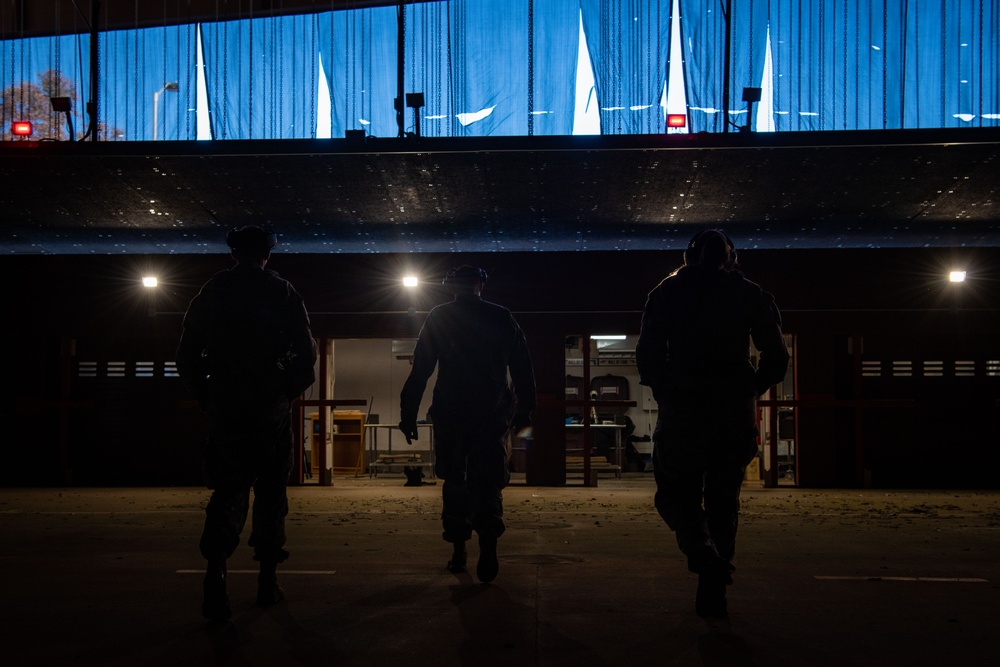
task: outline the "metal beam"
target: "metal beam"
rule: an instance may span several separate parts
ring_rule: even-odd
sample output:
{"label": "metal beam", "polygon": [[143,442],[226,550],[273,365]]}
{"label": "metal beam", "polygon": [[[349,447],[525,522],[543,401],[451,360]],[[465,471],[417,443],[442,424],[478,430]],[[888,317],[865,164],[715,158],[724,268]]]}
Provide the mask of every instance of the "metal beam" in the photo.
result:
{"label": "metal beam", "polygon": [[[182,3],[132,2],[109,3],[103,8],[99,28],[103,31],[110,30],[154,27],[204,22],[225,21],[246,18],[318,13],[325,11],[396,5],[399,0],[244,0],[240,2],[233,0],[191,0]],[[94,15],[93,7],[101,0],[33,0],[29,3],[4,3],[0,8],[0,39],[11,39],[68,34],[82,34],[90,31],[94,21],[88,26],[86,17]],[[407,0],[406,4],[416,4],[430,0]],[[73,17],[73,21],[66,21],[67,16]]]}

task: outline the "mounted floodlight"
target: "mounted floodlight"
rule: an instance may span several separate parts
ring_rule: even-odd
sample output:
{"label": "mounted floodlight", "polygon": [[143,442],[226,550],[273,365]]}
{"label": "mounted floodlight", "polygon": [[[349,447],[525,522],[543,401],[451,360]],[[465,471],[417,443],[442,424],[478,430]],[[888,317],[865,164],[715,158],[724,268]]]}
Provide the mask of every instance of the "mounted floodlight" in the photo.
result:
{"label": "mounted floodlight", "polygon": [[686,127],[686,121],[687,117],[686,114],[667,114],[667,127],[672,128],[682,128]]}
{"label": "mounted floodlight", "polygon": [[31,136],[33,132],[33,127],[31,121],[13,121],[11,131],[14,136],[20,136],[22,137]]}
{"label": "mounted floodlight", "polygon": [[71,111],[71,99],[68,97],[50,97],[50,103],[53,111],[58,112],[67,112]]}
{"label": "mounted floodlight", "polygon": [[966,281],[967,272],[963,270],[957,270],[949,272],[949,281],[953,283],[960,283]]}
{"label": "mounted floodlight", "polygon": [[405,100],[406,106],[414,110],[415,122],[415,136],[419,138],[421,136],[420,121],[420,110],[425,104],[424,93],[420,92],[415,93],[405,93]]}
{"label": "mounted floodlight", "polygon": [[71,115],[72,103],[71,98],[67,97],[51,97],[50,102],[53,111],[59,113],[66,113],[66,118],[69,137],[71,142],[75,142],[75,134],[72,121],[72,113]]}
{"label": "mounted floodlight", "polygon": [[626,340],[628,336],[624,335],[592,335],[590,340]]}
{"label": "mounted floodlight", "polygon": [[142,283],[144,287],[150,288],[157,287],[158,283],[157,277],[153,276],[146,276],[142,278]]}
{"label": "mounted floodlight", "polygon": [[417,287],[418,283],[418,278],[415,276],[406,276],[402,278],[402,282],[405,287],[412,288]]}
{"label": "mounted floodlight", "polygon": [[173,82],[165,82],[162,88],[154,93],[153,98],[153,123],[152,140],[157,141],[159,99],[160,95],[165,91],[174,92],[179,92],[179,82],[175,81]]}
{"label": "mounted floodlight", "polygon": [[761,101],[762,93],[762,88],[758,87],[743,87],[742,100],[747,103],[748,109],[746,124],[740,128],[740,132],[749,132],[753,129],[752,125],[754,116],[753,111],[753,105]]}

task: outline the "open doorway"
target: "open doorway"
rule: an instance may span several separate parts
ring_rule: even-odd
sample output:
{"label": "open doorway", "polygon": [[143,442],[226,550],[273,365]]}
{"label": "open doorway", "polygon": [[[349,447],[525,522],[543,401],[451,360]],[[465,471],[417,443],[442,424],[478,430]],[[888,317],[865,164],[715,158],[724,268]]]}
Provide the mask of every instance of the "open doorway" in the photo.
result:
{"label": "open doorway", "polygon": [[[758,402],[759,456],[748,466],[746,480],[751,481],[762,481],[765,486],[798,486],[798,451],[795,373],[795,336],[786,333],[784,337],[789,356],[789,363],[784,379]],[[752,348],[752,353],[756,359],[757,351]]]}
{"label": "open doorway", "polygon": [[[433,478],[433,427],[427,415],[431,400],[431,391],[426,391],[418,413],[418,439],[408,445],[397,427],[400,421],[399,396],[410,370],[416,339],[357,338],[327,340],[326,396],[335,401],[365,401],[361,407],[307,408],[303,414],[303,483],[320,483],[327,476],[367,476],[392,475],[409,482]],[[326,471],[319,470],[319,447],[326,447]],[[310,391],[318,397],[320,393],[319,380]],[[436,373],[428,380],[428,389],[436,382]],[[327,410],[324,420],[319,418],[321,409]]]}
{"label": "open doorway", "polygon": [[[570,336],[566,338],[565,355],[566,399],[565,416],[566,482],[582,481],[586,486],[605,476],[619,478],[628,473],[651,473],[652,432],[656,419],[656,405],[648,388],[640,386],[634,353],[639,334],[596,334],[588,336]],[[589,443],[589,452],[585,451],[585,443]],[[581,405],[580,401],[588,401],[588,405]]]}

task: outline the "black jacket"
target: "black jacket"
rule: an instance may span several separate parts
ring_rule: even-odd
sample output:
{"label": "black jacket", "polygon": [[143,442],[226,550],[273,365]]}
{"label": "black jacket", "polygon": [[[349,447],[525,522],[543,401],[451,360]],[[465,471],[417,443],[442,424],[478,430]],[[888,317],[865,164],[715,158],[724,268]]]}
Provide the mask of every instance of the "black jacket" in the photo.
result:
{"label": "black jacket", "polygon": [[271,271],[247,264],[238,264],[231,269],[220,272],[208,281],[190,305],[184,319],[183,330],[177,353],[177,365],[182,381],[203,406],[207,406],[210,395],[231,396],[234,401],[249,400],[256,404],[294,398],[314,381],[315,343],[310,332],[308,316],[302,300],[291,284]]}
{"label": "black jacket", "polygon": [[[789,358],[782,336],[780,316],[772,296],[738,272],[686,265],[666,278],[649,294],[643,314],[641,332],[636,351],[640,383],[651,387],[658,401],[669,396],[698,395],[761,395],[784,378]],[[760,354],[759,366],[754,370],[749,358],[749,345],[751,338]]]}
{"label": "black jacket", "polygon": [[[448,418],[480,420],[510,415],[515,402],[518,410],[529,413],[535,406],[535,388],[533,371],[523,332],[508,309],[470,294],[464,294],[431,310],[421,330],[414,354],[412,369],[401,393],[401,418],[403,422],[415,422],[426,384],[437,364],[438,370],[431,411],[434,415]],[[512,396],[507,379],[508,368],[513,388]]]}

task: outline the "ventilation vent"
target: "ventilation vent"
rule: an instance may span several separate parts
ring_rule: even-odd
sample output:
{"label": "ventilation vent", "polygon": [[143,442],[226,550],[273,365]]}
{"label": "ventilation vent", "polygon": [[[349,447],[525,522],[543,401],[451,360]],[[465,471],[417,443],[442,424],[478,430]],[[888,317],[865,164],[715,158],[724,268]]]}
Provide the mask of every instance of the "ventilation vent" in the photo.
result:
{"label": "ventilation vent", "polygon": [[923,375],[926,377],[942,377],[944,374],[944,362],[937,360],[925,360],[923,363]]}
{"label": "ventilation vent", "polygon": [[863,377],[881,377],[882,373],[881,370],[882,362],[879,360],[874,360],[870,361],[862,361],[862,367],[861,371]]}
{"label": "ventilation vent", "polygon": [[892,377],[912,377],[913,373],[913,365],[911,361],[906,360],[902,361],[892,361]]}
{"label": "ventilation vent", "polygon": [[975,361],[967,360],[955,360],[955,377],[975,377]]}
{"label": "ventilation vent", "polygon": [[145,378],[166,377],[170,378],[179,377],[175,360],[163,362],[160,369],[160,362],[152,361],[139,361],[135,362],[117,361],[102,362],[88,361],[76,361],[76,376],[80,378],[96,378],[100,377],[113,378]]}
{"label": "ventilation vent", "polygon": [[77,368],[77,373],[78,377],[97,377],[98,373],[98,363],[95,361],[79,361]]}

